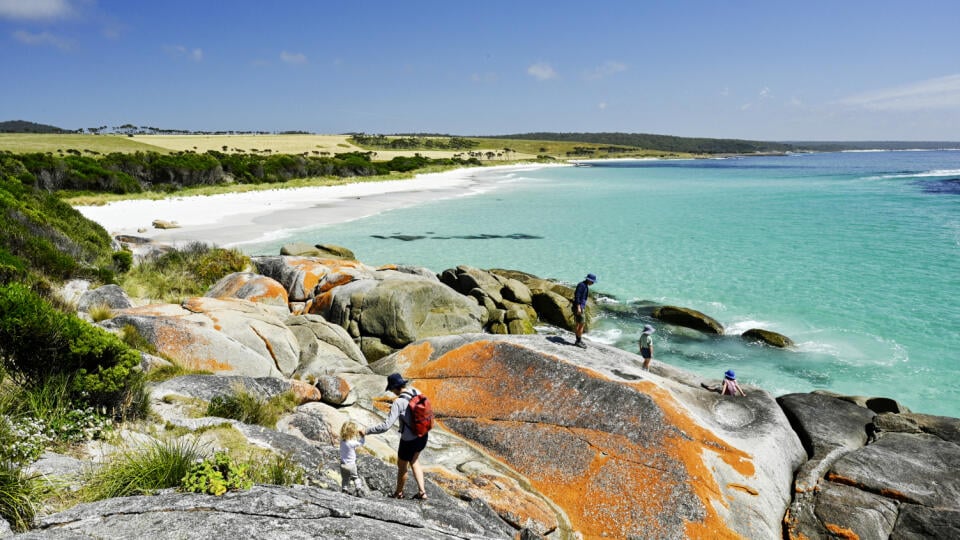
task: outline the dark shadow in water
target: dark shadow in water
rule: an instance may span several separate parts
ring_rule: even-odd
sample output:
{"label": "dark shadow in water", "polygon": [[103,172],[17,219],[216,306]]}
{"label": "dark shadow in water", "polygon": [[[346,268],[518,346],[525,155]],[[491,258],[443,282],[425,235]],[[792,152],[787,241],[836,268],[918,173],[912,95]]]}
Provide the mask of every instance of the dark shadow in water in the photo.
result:
{"label": "dark shadow in water", "polygon": [[[434,236],[429,238],[439,240],[455,239],[472,240],[505,239],[521,240],[540,239],[544,239],[544,237],[522,233],[515,233],[506,235],[488,234],[453,236]],[[395,239],[405,241],[410,241],[424,239],[429,237],[422,235],[416,235],[394,234],[389,236],[381,235],[371,235],[372,238],[383,239]]]}
{"label": "dark shadow in water", "polygon": [[947,179],[926,180],[922,180],[914,182],[922,189],[923,193],[935,194],[956,195],[960,195],[960,178],[945,178]]}

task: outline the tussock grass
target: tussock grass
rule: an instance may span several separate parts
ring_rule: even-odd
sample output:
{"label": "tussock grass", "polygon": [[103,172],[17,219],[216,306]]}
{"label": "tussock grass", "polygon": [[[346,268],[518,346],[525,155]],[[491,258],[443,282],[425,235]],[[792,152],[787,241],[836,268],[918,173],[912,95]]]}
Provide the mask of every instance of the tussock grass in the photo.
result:
{"label": "tussock grass", "polygon": [[95,501],[110,498],[154,493],[161,489],[179,487],[184,477],[196,461],[205,456],[197,442],[178,440],[171,442],[155,442],[144,447],[126,451],[116,456],[108,463],[92,472],[82,490],[81,499],[87,501]]}
{"label": "tussock grass", "polygon": [[94,322],[99,322],[113,318],[114,314],[112,309],[107,304],[99,304],[92,306],[88,309],[88,313]]}
{"label": "tussock grass", "polygon": [[156,299],[169,303],[178,303],[188,297],[201,296],[219,279],[231,273],[243,271],[250,267],[250,258],[238,250],[214,247],[200,242],[193,242],[180,249],[161,254],[143,261],[123,276],[121,286],[128,292],[136,291],[137,296]]}
{"label": "tussock grass", "polygon": [[37,478],[25,475],[21,469],[9,463],[0,463],[0,518],[5,519],[15,531],[24,531],[28,529],[36,514],[37,509],[46,493],[46,489]]}
{"label": "tussock grass", "polygon": [[306,476],[303,467],[288,454],[281,455],[272,453],[269,457],[248,460],[251,478],[255,483],[288,486],[296,484],[304,484]]}
{"label": "tussock grass", "polygon": [[221,396],[216,396],[210,401],[207,411],[207,415],[236,420],[248,424],[259,425],[274,429],[280,416],[294,409],[297,404],[294,394],[288,391],[266,400],[249,392],[243,387],[235,386],[232,394]]}

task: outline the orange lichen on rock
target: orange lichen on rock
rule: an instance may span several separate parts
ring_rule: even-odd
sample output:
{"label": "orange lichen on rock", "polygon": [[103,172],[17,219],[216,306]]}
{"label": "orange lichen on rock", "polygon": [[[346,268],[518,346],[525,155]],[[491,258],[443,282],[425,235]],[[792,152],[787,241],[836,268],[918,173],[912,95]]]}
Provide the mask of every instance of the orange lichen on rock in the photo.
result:
{"label": "orange lichen on rock", "polygon": [[356,279],[354,275],[347,273],[336,273],[330,272],[321,280],[320,285],[319,292],[326,292],[334,288],[351,282]]}
{"label": "orange lichen on rock", "polygon": [[532,526],[541,534],[547,534],[555,530],[559,524],[556,514],[548,504],[522,488],[515,479],[489,474],[473,474],[465,477],[461,474],[454,474],[443,468],[433,468],[429,478],[445,489],[444,490],[457,496],[466,496],[472,499],[482,499],[500,516],[518,529]]}
{"label": "orange lichen on rock", "polygon": [[734,483],[730,483],[726,486],[731,489],[739,490],[754,496],[759,495],[759,492],[755,489],[751,487],[745,485]]}
{"label": "orange lichen on rock", "polygon": [[317,387],[305,381],[295,380],[290,380],[291,387],[290,389],[297,400],[298,405],[310,402],[316,402],[321,400],[322,394]]}
{"label": "orange lichen on rock", "polygon": [[698,424],[669,392],[648,381],[626,384],[537,351],[504,342],[473,341],[439,355],[428,342],[408,346],[398,354],[397,367],[433,400],[434,412],[447,428],[465,437],[527,478],[532,486],[565,510],[574,529],[586,537],[624,537],[641,531],[649,537],[738,538],[713,506],[729,504],[704,460],[704,453],[710,451],[743,476],[754,475],[753,459]]}
{"label": "orange lichen on rock", "polygon": [[302,286],[304,291],[313,291],[319,282],[328,272],[329,268],[315,259],[302,257],[289,257],[285,260],[288,265],[298,269],[303,272]]}
{"label": "orange lichen on rock", "polygon": [[839,526],[834,524],[826,523],[825,526],[831,533],[840,538],[848,540],[859,540],[860,536],[850,529]]}

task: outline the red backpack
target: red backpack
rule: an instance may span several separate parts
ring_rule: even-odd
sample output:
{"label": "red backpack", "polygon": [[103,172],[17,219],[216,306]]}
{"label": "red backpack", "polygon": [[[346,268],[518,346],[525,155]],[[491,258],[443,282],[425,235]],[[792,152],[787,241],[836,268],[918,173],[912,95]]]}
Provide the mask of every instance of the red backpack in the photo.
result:
{"label": "red backpack", "polygon": [[[404,425],[408,426],[417,437],[422,437],[428,433],[433,426],[433,420],[434,416],[431,404],[425,395],[418,393],[409,397],[409,403],[407,409]],[[405,394],[409,396],[409,393],[404,392],[401,396]]]}

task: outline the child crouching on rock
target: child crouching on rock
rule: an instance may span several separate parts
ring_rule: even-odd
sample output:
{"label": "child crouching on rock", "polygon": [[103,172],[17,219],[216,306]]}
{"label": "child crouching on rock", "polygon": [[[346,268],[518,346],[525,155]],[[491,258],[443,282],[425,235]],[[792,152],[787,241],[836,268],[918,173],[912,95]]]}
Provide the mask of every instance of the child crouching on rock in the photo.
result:
{"label": "child crouching on rock", "polygon": [[356,449],[365,443],[364,437],[360,435],[360,428],[356,422],[349,420],[342,425],[340,433],[340,458],[341,492],[350,493],[349,487],[353,486],[355,496],[364,496],[363,483],[358,474]]}

